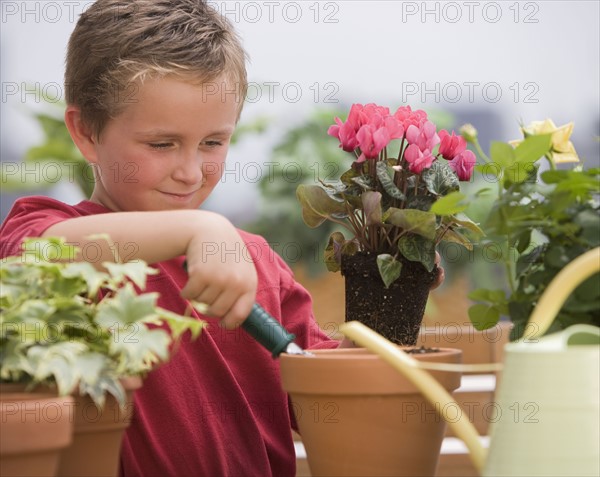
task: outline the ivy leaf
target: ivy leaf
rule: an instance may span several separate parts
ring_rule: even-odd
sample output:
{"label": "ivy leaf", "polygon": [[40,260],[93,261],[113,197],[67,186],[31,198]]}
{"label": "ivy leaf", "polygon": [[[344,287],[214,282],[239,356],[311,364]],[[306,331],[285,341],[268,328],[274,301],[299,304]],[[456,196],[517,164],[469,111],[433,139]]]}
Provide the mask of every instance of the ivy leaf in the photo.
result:
{"label": "ivy leaf", "polygon": [[104,262],[103,264],[108,271],[113,280],[117,283],[123,282],[126,278],[130,280],[143,291],[146,286],[147,275],[154,275],[159,273],[159,271],[148,266],[147,263],[141,260],[136,260],[125,263]]}
{"label": "ivy leaf", "polygon": [[68,277],[79,277],[83,279],[87,285],[87,297],[95,297],[102,286],[106,283],[109,278],[109,274],[96,270],[89,262],[74,262],[72,263],[68,263],[63,270],[63,276]]}
{"label": "ivy leaf", "polygon": [[466,197],[465,195],[456,191],[440,198],[431,206],[430,211],[431,212],[437,215],[442,216],[454,215],[467,209],[468,205],[464,202],[463,202]]}
{"label": "ivy leaf", "polygon": [[136,373],[140,373],[149,370],[155,364],[160,361],[166,361],[169,356],[169,345],[171,340],[167,332],[162,329],[149,329],[144,325],[137,324],[133,330],[128,330],[115,333],[113,338],[110,343],[110,352],[120,356],[119,361],[117,364],[117,372],[122,372],[122,369],[127,369]]}
{"label": "ivy leaf", "polygon": [[458,191],[460,187],[459,180],[456,174],[448,164],[439,160],[434,162],[431,167],[423,172],[422,175],[423,180],[429,192],[435,195],[444,196],[454,191]]}
{"label": "ivy leaf", "polygon": [[386,288],[388,288],[394,281],[400,277],[402,268],[402,263],[399,261],[394,259],[394,257],[388,254],[379,254],[376,260],[379,271]]}
{"label": "ivy leaf", "polygon": [[415,235],[403,235],[398,242],[398,248],[402,255],[408,260],[422,263],[429,273],[432,271],[435,265],[435,245],[433,241],[424,239],[425,238]]}
{"label": "ivy leaf", "polygon": [[27,334],[26,330],[33,331],[32,336],[35,340],[39,339],[41,332],[47,321],[56,310],[55,306],[45,300],[29,299],[22,303],[19,307],[6,313],[3,321],[9,323],[14,322],[25,325],[23,330],[26,338]]}
{"label": "ivy leaf", "polygon": [[107,365],[107,357],[100,353],[91,351],[79,355],[75,361],[74,359],[73,367],[84,382],[90,385],[97,383],[103,371]]}
{"label": "ivy leaf", "polygon": [[126,394],[119,380],[116,376],[111,376],[104,374],[100,374],[93,382],[89,382],[85,379],[80,380],[79,391],[81,395],[89,395],[98,408],[103,408],[106,400],[106,392],[108,392],[114,396],[122,410],[125,408],[126,402]]}
{"label": "ivy leaf", "polygon": [[405,231],[414,233],[422,236],[428,239],[433,240],[436,234],[436,218],[435,214],[429,211],[424,211],[413,209],[401,209],[390,207],[383,216],[383,221],[401,228]]}
{"label": "ivy leaf", "polygon": [[66,244],[63,238],[49,237],[51,238],[29,238],[24,240],[22,245],[23,255],[27,258],[45,262],[56,261],[71,261],[75,259],[79,249],[74,246]]}
{"label": "ivy leaf", "polygon": [[49,284],[49,290],[54,296],[71,297],[79,295],[85,292],[86,288],[85,282],[78,276],[69,277],[62,274],[63,275],[56,278],[58,279],[52,280]]}
{"label": "ivy leaf", "polygon": [[58,390],[60,395],[66,395],[72,392],[81,377],[76,365],[79,357],[85,352],[86,346],[78,342],[62,342],[49,346],[32,346],[27,353],[27,358],[29,365],[29,373],[38,381],[42,381],[47,379],[52,376],[57,384]]}
{"label": "ivy leaf", "polygon": [[156,301],[158,297],[158,293],[148,293],[141,295],[136,295],[131,284],[127,283],[123,288],[119,289],[114,297],[108,302],[103,299],[98,306],[98,312],[96,318],[96,322],[107,330],[114,327],[120,328],[127,327],[129,324],[151,319],[156,316],[155,309]]}
{"label": "ivy leaf", "polygon": [[172,338],[173,340],[177,340],[185,332],[189,330],[191,333],[191,338],[194,339],[198,337],[201,331],[207,324],[206,322],[190,317],[183,317],[179,315],[162,308],[157,307],[158,319],[160,321],[166,322],[171,332]]}

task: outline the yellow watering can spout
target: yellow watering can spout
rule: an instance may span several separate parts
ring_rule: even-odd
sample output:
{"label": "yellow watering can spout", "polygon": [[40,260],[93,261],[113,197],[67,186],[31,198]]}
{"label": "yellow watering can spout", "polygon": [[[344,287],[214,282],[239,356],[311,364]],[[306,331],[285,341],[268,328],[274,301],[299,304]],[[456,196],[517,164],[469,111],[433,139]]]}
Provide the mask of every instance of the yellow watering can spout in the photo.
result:
{"label": "yellow watering can spout", "polygon": [[[581,282],[600,270],[600,246],[582,255],[565,267],[554,279],[545,291],[531,316],[525,329],[525,333],[519,344],[533,349],[538,338],[546,332],[566,299]],[[432,404],[443,409],[447,404],[459,406],[454,399],[428,372],[421,368],[418,362],[395,345],[359,322],[350,322],[341,326],[342,333],[357,344],[368,349],[389,363],[413,383]],[[447,421],[458,438],[464,441],[469,451],[472,462],[480,474],[483,473],[487,451],[481,444],[476,429],[468,419],[465,412],[459,419]],[[577,342],[568,344],[598,344],[598,329],[594,327],[583,327],[570,333],[567,339]],[[586,329],[594,329],[594,333],[586,333]]]}

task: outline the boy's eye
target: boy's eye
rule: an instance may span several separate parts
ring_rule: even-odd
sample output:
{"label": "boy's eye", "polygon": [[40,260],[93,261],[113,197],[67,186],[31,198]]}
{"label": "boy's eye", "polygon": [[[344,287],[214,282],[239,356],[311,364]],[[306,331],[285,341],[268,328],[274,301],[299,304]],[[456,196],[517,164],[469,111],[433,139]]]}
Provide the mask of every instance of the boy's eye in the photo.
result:
{"label": "boy's eye", "polygon": [[164,142],[166,143],[150,143],[149,146],[154,149],[164,149],[168,148],[172,146],[172,143],[168,143]]}
{"label": "boy's eye", "polygon": [[222,145],[222,143],[221,141],[211,140],[207,140],[209,141],[205,141],[204,144],[205,145],[209,147],[217,147]]}

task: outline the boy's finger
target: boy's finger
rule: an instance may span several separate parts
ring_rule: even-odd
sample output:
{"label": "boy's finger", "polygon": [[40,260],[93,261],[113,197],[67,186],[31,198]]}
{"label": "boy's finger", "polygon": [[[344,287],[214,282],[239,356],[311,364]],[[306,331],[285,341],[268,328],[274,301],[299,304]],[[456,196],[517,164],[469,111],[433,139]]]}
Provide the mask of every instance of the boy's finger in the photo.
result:
{"label": "boy's finger", "polygon": [[433,290],[437,288],[444,282],[445,278],[445,272],[444,268],[438,265],[437,268],[437,274],[436,278],[434,282],[430,288],[430,290]]}
{"label": "boy's finger", "polygon": [[228,329],[232,329],[241,325],[249,315],[252,309],[254,302],[254,297],[249,294],[246,294],[239,298],[230,309],[223,317],[221,321],[222,326]]}

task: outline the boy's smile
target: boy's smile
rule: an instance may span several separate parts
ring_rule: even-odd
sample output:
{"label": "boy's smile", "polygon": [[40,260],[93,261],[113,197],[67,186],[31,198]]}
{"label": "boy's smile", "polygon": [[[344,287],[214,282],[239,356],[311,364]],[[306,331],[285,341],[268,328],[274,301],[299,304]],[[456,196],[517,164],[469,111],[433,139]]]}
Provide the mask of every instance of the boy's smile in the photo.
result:
{"label": "boy's smile", "polygon": [[93,164],[96,171],[96,184],[91,200],[107,207],[114,211],[142,211],[197,208],[208,196],[220,179],[229,144],[239,113],[239,100],[224,80],[216,80],[208,88],[194,85],[172,77],[146,80],[127,101],[124,111],[108,123],[86,158]]}

